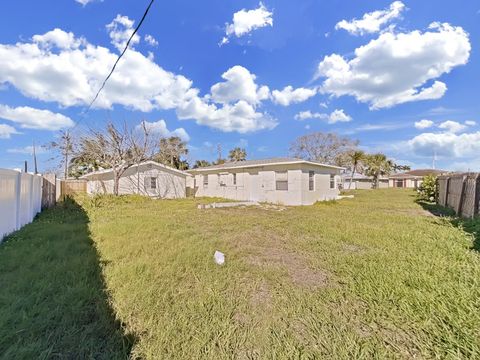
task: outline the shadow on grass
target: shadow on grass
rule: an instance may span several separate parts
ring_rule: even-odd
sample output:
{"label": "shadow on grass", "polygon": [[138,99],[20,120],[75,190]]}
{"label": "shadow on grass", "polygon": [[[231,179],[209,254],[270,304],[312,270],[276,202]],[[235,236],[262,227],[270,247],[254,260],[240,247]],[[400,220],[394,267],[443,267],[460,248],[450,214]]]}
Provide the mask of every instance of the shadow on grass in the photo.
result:
{"label": "shadow on grass", "polygon": [[420,205],[426,210],[436,216],[446,217],[450,223],[468,233],[472,234],[474,239],[472,249],[480,252],[480,218],[468,219],[457,217],[453,209],[447,208],[434,203],[431,203],[420,200],[415,201]]}
{"label": "shadow on grass", "polygon": [[34,222],[6,238],[0,246],[0,358],[11,359],[127,359],[136,338],[123,333],[121,325],[115,318],[110,307],[100,266],[98,254],[90,237],[88,226],[88,217],[82,208],[70,199],[52,209],[44,211]]}

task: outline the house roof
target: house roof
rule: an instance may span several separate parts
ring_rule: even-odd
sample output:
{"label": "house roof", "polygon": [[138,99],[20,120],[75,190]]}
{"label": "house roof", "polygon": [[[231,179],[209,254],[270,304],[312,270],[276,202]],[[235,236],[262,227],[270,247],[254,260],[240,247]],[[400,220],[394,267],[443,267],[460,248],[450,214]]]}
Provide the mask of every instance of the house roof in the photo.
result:
{"label": "house roof", "polygon": [[440,175],[445,173],[447,172],[443,170],[431,169],[415,169],[417,170],[413,170],[402,173],[391,175],[390,178],[397,178],[397,179],[422,177],[430,175]]}
{"label": "house roof", "polygon": [[267,166],[278,165],[305,164],[325,167],[335,169],[344,169],[341,167],[324,164],[319,162],[313,161],[309,161],[301,159],[295,158],[274,158],[254,160],[237,161],[227,162],[223,164],[207,166],[189,170],[189,172],[200,172],[216,170],[222,170],[242,168],[250,168]]}
{"label": "house roof", "polygon": [[[180,170],[167,166],[151,160],[149,160],[138,164],[138,166],[149,165],[155,166],[158,168],[162,168],[178,174],[179,175],[186,176],[190,176],[190,174]],[[111,169],[103,169],[105,170],[101,170],[89,173],[82,176],[81,178],[86,179],[96,175],[100,175],[109,173],[114,171]]]}
{"label": "house roof", "polygon": [[[354,180],[368,180],[373,181],[373,177],[372,176],[368,176],[360,173],[355,173],[353,179]],[[345,173],[341,174],[341,176],[344,181],[347,180],[349,181],[351,178],[351,173]],[[378,178],[381,180],[386,180],[389,178],[385,177],[382,176]]]}

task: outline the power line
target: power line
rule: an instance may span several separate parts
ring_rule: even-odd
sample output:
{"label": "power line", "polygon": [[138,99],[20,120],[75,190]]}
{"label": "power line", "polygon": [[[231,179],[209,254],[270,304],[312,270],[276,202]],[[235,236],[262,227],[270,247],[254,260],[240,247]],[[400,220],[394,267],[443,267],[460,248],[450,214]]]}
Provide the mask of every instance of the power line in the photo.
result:
{"label": "power line", "polygon": [[125,53],[128,48],[131,41],[141,26],[147,15],[154,1],[155,0],[151,0],[142,17],[140,21],[128,40],[125,47],[115,62],[110,72],[103,82],[101,86],[93,99],[89,105],[85,113],[85,114],[88,113],[92,106],[94,104],[103,88],[105,87],[106,83],[109,79],[113,73],[118,63]]}

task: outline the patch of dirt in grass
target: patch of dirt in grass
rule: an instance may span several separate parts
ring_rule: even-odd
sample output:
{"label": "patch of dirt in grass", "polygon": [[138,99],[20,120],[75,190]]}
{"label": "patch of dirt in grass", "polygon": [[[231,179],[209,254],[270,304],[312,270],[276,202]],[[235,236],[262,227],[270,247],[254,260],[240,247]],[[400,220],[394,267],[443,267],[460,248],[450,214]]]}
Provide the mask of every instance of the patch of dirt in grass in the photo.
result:
{"label": "patch of dirt in grass", "polygon": [[266,247],[259,248],[257,253],[248,257],[247,260],[250,264],[257,266],[265,266],[282,267],[286,269],[292,282],[296,285],[307,288],[312,289],[326,286],[328,282],[329,276],[327,272],[313,269],[306,264],[306,259],[299,255],[281,247],[268,246]]}
{"label": "patch of dirt in grass", "polygon": [[288,209],[284,206],[272,204],[260,204],[259,207],[260,208],[264,210],[275,211],[284,211]]}
{"label": "patch of dirt in grass", "polygon": [[367,250],[363,247],[358,245],[352,244],[343,244],[343,250],[348,253],[352,253],[359,254],[363,253]]}
{"label": "patch of dirt in grass", "polygon": [[268,307],[266,308],[271,307],[272,300],[272,296],[269,285],[265,282],[261,282],[259,286],[255,290],[252,294],[250,300],[250,305],[254,308],[262,307],[263,308]]}

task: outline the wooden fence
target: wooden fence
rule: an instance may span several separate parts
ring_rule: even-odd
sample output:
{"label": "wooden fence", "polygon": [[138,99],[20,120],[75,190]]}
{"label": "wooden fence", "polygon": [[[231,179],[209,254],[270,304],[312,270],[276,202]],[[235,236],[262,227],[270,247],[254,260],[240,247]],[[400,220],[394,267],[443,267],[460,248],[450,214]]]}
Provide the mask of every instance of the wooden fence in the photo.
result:
{"label": "wooden fence", "polygon": [[73,195],[81,193],[86,193],[87,191],[87,181],[85,180],[61,180],[60,183],[60,198],[63,198],[62,199],[66,196]]}
{"label": "wooden fence", "polygon": [[438,196],[437,203],[443,206],[452,208],[456,213],[458,215],[463,217],[472,218],[479,214],[480,202],[480,173],[474,174],[470,173],[468,174],[456,174],[439,176],[437,179],[438,183]]}
{"label": "wooden fence", "polygon": [[44,174],[42,181],[43,181],[42,188],[42,199],[41,206],[42,210],[48,208],[53,207],[56,203],[56,174]]}

